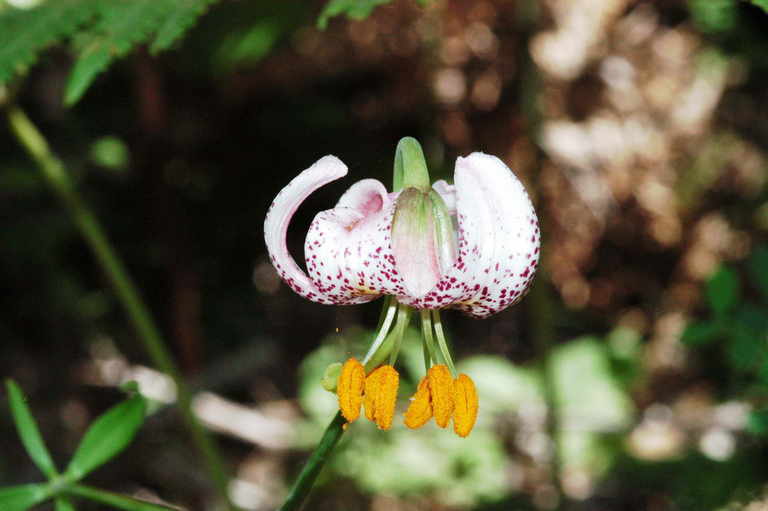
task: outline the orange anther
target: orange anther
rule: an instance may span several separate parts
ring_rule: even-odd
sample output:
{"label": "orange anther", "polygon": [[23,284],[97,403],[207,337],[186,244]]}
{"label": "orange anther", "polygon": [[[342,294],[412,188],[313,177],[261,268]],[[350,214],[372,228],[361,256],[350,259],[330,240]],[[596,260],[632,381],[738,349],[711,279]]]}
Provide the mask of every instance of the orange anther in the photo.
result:
{"label": "orange anther", "polygon": [[365,371],[363,365],[354,358],[349,358],[343,366],[337,384],[337,393],[339,401],[339,407],[344,418],[350,423],[354,421],[359,417],[363,394],[363,390],[365,379]]}
{"label": "orange anther", "polygon": [[432,409],[435,421],[442,429],[446,427],[450,419],[454,409],[454,381],[446,365],[440,364],[430,368],[427,374],[431,399]]}
{"label": "orange anther", "polygon": [[365,412],[368,419],[374,421],[380,429],[385,430],[390,429],[393,419],[399,382],[399,374],[391,365],[383,365],[374,370],[366,379],[365,386]]}
{"label": "orange anther", "polygon": [[466,437],[471,431],[476,421],[478,410],[478,397],[474,383],[467,375],[462,373],[458,377],[454,383],[454,409],[453,416],[455,433],[462,437]]}
{"label": "orange anther", "polygon": [[409,428],[414,429],[418,428],[426,424],[433,415],[428,379],[425,376],[420,382],[417,389],[405,414],[405,423]]}

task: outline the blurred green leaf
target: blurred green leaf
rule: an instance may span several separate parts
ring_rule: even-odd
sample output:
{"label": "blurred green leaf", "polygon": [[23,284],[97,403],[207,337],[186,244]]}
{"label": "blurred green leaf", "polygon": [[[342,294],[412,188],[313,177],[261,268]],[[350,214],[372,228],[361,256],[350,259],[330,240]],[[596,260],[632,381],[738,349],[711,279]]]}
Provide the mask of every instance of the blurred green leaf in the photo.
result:
{"label": "blurred green leaf", "polygon": [[13,486],[0,489],[0,510],[5,511],[24,511],[41,502],[48,498],[49,494],[46,484],[28,484],[27,485]]}
{"label": "blurred green leaf", "polygon": [[113,60],[127,54],[134,46],[147,40],[169,16],[177,5],[173,0],[115,0],[101,3],[100,15],[97,21],[86,34],[78,38],[82,49],[67,81],[64,102],[69,106],[75,104],[83,95],[100,73],[104,71]]}
{"label": "blurred green leaf", "polygon": [[126,168],[128,164],[129,151],[126,145],[120,138],[113,136],[105,136],[98,139],[91,145],[90,152],[91,160],[98,165],[107,169],[114,170],[122,170]]}
{"label": "blurred green leaf", "polygon": [[768,0],[750,0],[752,4],[753,4],[761,8],[765,11],[768,12]]}
{"label": "blurred green leaf", "polygon": [[768,299],[768,246],[762,244],[755,249],[750,256],[747,264],[750,276],[767,301]]}
{"label": "blurred green leaf", "polygon": [[176,4],[174,11],[169,14],[157,31],[157,33],[150,47],[150,53],[156,54],[171,47],[171,45],[189,29],[194,25],[198,17],[205,13],[208,8],[217,0],[179,0]]}
{"label": "blurred green leaf", "polygon": [[391,0],[330,0],[326,5],[318,17],[317,24],[318,28],[325,29],[330,18],[343,14],[352,19],[357,20],[361,20],[367,18],[376,7],[391,2]]}
{"label": "blurred green leaf", "polygon": [[564,428],[571,424],[578,428],[597,430],[614,430],[627,426],[631,418],[632,406],[628,396],[611,370],[609,355],[604,343],[594,337],[583,337],[569,342],[557,348],[551,355],[551,364],[556,392],[556,401]]}
{"label": "blurred green leaf", "polygon": [[686,344],[692,346],[697,346],[707,344],[714,340],[721,335],[722,330],[721,323],[714,321],[702,321],[688,324],[681,337],[681,341]]}
{"label": "blurred green leaf", "polygon": [[229,71],[238,66],[248,62],[253,63],[263,58],[272,48],[284,32],[285,28],[281,19],[276,17],[269,17],[255,21],[251,26],[231,31],[221,42],[214,55],[214,65],[220,72]]}
{"label": "blurred green leaf", "polygon": [[736,23],[738,12],[738,0],[689,0],[688,4],[694,21],[700,29],[706,32],[723,32],[732,29]]}
{"label": "blurred green leaf", "polygon": [[733,269],[727,266],[721,266],[710,278],[706,285],[706,295],[710,306],[717,315],[722,315],[727,312],[735,306],[739,299],[740,293],[740,286],[739,277]]}
{"label": "blurred green leaf", "polygon": [[6,386],[11,411],[19,435],[26,450],[36,465],[49,479],[55,477],[58,473],[40,434],[38,427],[26,403],[26,400],[21,390],[13,380],[7,379]]}
{"label": "blurred green leaf", "polygon": [[556,348],[550,356],[550,370],[553,376],[555,401],[559,427],[558,435],[561,459],[565,470],[584,471],[594,479],[605,473],[618,453],[618,447],[607,440],[606,434],[626,429],[632,422],[633,406],[627,391],[612,371],[609,352],[605,343],[594,337],[583,337],[569,342]]}
{"label": "blurred green leaf", "polygon": [[97,419],[86,432],[66,470],[65,475],[74,480],[78,480],[91,471],[108,461],[122,451],[131,441],[142,424],[144,419],[146,408],[146,399],[142,396],[137,394],[131,398],[113,407]]}
{"label": "blurred green leaf", "polygon": [[768,409],[754,410],[749,416],[746,429],[750,433],[762,435],[768,433]]}
{"label": "blurred green leaf", "polygon": [[734,326],[729,331],[729,343],[727,347],[727,352],[731,366],[742,371],[754,369],[758,364],[765,362],[765,358],[768,339],[768,312],[754,304],[746,303],[736,311]]}
{"label": "blurred green leaf", "polygon": [[55,502],[55,511],[76,511],[76,509],[68,498],[61,496],[60,497],[56,497]]}
{"label": "blurred green leaf", "polygon": [[0,85],[8,81],[18,72],[33,64],[42,50],[64,38],[68,37],[84,23],[93,16],[95,3],[93,0],[57,0],[47,2],[30,9],[5,8],[0,14]]}
{"label": "blurred green leaf", "polygon": [[515,366],[508,361],[497,356],[484,355],[467,358],[459,364],[458,370],[471,376],[477,388],[478,395],[482,396],[482,408],[490,414],[503,414],[522,407],[530,407],[543,406],[544,400],[541,378],[537,371],[531,368]]}

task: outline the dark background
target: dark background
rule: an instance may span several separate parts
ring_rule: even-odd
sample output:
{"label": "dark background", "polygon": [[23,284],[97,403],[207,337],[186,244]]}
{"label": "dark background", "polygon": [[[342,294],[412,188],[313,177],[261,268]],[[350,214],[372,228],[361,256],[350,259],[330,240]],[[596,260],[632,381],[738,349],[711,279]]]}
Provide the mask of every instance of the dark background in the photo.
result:
{"label": "dark background", "polygon": [[[373,176],[389,185],[395,145],[402,136],[416,136],[425,149],[433,179],[450,178],[455,157],[481,150],[501,157],[524,182],[537,207],[544,239],[542,265],[532,294],[519,305],[483,322],[444,312],[456,354],[480,388],[481,421],[466,444],[434,426],[412,433],[398,423],[390,434],[355,424],[306,509],[439,510],[575,509],[760,509],[767,474],[764,407],[768,398],[766,240],[768,229],[767,169],[768,15],[750,2],[704,1],[551,0],[546,2],[438,0],[423,8],[408,0],[385,4],[364,20],[333,18],[324,32],[314,27],[323,2],[217,2],[174,50],[154,58],[142,47],[109,69],[72,109],[60,102],[72,59],[65,45],[48,50],[19,87],[19,102],[48,138],[124,259],[190,381],[224,401],[207,401],[218,439],[237,482],[235,499],[247,509],[273,509],[335,408],[318,383],[325,365],[362,351],[379,314],[379,306],[327,307],[303,300],[278,281],[263,245],[263,218],[270,201],[290,179],[325,154],[336,154],[351,168],[348,177],[313,194],[295,216],[288,241],[300,261],[304,232],[316,212],[330,207],[352,181]],[[125,379],[158,380],[106,280],[68,215],[4,125],[0,145],[0,373],[19,381],[56,459],[67,460],[89,422],[122,396],[115,386]],[[149,419],[129,451],[94,474],[93,483],[123,493],[158,496],[191,509],[205,509],[211,490],[175,417],[162,407]],[[18,443],[4,400],[0,420],[0,483],[21,484],[41,478]],[[707,337],[687,328],[721,320],[729,327]],[[419,368],[416,354],[404,355],[404,368]],[[420,373],[404,371],[405,390]],[[228,416],[223,403],[247,415]]]}

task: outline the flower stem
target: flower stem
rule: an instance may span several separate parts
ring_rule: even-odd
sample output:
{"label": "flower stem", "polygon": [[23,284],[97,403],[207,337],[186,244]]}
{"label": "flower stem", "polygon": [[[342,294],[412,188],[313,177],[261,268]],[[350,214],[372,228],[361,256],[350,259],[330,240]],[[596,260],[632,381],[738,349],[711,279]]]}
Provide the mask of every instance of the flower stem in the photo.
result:
{"label": "flower stem", "polygon": [[278,511],[289,511],[298,510],[309,493],[318,475],[330,456],[332,451],[338,442],[344,431],[344,425],[346,421],[339,411],[326,429],[320,442],[312,454],[294,483],[285,501]]}
{"label": "flower stem", "polygon": [[456,377],[456,370],[449,351],[442,326],[439,310],[436,309],[432,310],[433,324],[440,349],[444,359],[453,377]]}
{"label": "flower stem", "polygon": [[383,309],[378,328],[377,335],[362,362],[365,365],[372,359],[384,341],[390,329],[397,307],[397,303],[389,297],[388,298]]}
{"label": "flower stem", "polygon": [[428,371],[431,366],[430,360],[435,363],[438,363],[438,359],[435,344],[432,328],[432,324],[430,310],[426,309],[420,309],[420,314],[422,326],[422,334],[424,339],[425,359],[425,370]]}
{"label": "flower stem", "polygon": [[227,491],[227,477],[221,459],[214,442],[197,420],[191,408],[192,396],[163,339],[136,287],[119,257],[115,252],[97,218],[80,196],[72,180],[61,161],[52,153],[46,140],[37,128],[18,106],[12,104],[7,107],[7,115],[11,131],[38,166],[47,183],[62,202],[69,212],[100,266],[108,277],[116,294],[154,365],[172,378],[177,388],[179,407],[183,422],[188,431],[195,446],[202,455],[208,471],[223,501],[229,502]]}
{"label": "flower stem", "polygon": [[409,323],[412,309],[406,305],[398,304],[398,315],[394,329],[393,334],[395,336],[393,348],[389,356],[389,365],[393,365],[397,359],[402,344],[402,340],[406,329]]}

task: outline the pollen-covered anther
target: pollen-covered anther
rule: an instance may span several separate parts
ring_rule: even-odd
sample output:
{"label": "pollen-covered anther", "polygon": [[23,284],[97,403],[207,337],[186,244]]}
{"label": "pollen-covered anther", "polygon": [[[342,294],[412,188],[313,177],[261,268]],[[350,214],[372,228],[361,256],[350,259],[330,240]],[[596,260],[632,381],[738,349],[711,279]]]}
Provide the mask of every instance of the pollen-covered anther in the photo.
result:
{"label": "pollen-covered anther", "polygon": [[433,414],[428,379],[424,376],[419,384],[416,392],[412,399],[410,404],[406,411],[404,423],[408,427],[412,429],[417,429],[424,425],[432,418]]}
{"label": "pollen-covered anther", "polygon": [[343,366],[337,384],[337,392],[339,403],[339,407],[344,418],[350,423],[356,420],[360,414],[360,408],[362,403],[365,380],[365,370],[362,364],[354,358],[349,358]]}
{"label": "pollen-covered anther", "polygon": [[461,437],[466,437],[471,431],[477,419],[478,407],[478,397],[475,386],[470,377],[462,373],[457,378],[454,382],[454,410],[453,414],[454,428],[454,432]]}
{"label": "pollen-covered anther", "polygon": [[369,374],[365,382],[365,396],[364,401],[366,417],[370,420],[375,422],[380,429],[387,430],[391,427],[394,414],[398,387],[399,385],[399,373],[390,365],[384,365],[379,367]]}
{"label": "pollen-covered anther", "polygon": [[449,370],[446,365],[440,364],[430,368],[427,374],[433,414],[436,422],[439,427],[444,428],[447,426],[454,411],[454,381]]}

